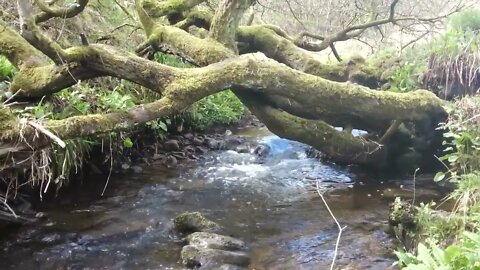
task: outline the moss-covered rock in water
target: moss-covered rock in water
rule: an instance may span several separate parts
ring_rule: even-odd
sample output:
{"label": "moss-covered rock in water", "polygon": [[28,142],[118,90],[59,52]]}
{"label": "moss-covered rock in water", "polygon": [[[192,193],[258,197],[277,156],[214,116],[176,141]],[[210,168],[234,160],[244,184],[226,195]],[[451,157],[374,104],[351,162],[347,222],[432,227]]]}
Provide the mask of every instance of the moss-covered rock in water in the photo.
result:
{"label": "moss-covered rock in water", "polygon": [[228,251],[216,249],[200,248],[190,245],[188,245],[183,247],[181,254],[181,257],[184,264],[189,267],[201,267],[205,269],[211,269],[215,267],[219,267],[223,265],[228,264],[240,266],[246,266],[250,263],[250,259],[247,253],[240,251]]}
{"label": "moss-covered rock in water", "polygon": [[239,250],[246,250],[246,246],[245,242],[235,238],[218,234],[206,232],[197,232],[190,234],[187,238],[188,244],[200,248],[205,248],[227,250],[232,250],[230,251]]}
{"label": "moss-covered rock in water", "polygon": [[174,220],[174,227],[176,231],[181,233],[204,232],[202,231],[213,232],[217,231],[221,228],[218,224],[212,221],[205,218],[201,213],[197,212],[187,212],[177,216]]}

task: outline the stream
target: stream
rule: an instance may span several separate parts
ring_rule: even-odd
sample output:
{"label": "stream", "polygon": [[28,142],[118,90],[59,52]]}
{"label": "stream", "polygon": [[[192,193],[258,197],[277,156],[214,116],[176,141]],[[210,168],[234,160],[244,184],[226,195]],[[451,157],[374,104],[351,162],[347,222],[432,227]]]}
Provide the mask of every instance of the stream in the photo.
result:
{"label": "stream", "polygon": [[[234,151],[210,151],[198,161],[183,162],[173,168],[152,164],[144,167],[141,173],[113,176],[104,196],[100,196],[106,179],[85,179],[81,187],[62,194],[57,199],[42,202],[37,210],[45,213],[47,217],[36,223],[23,226],[4,235],[0,244],[0,269],[184,269],[180,257],[182,241],[172,230],[172,218],[186,211],[198,211],[224,227],[227,234],[247,242],[250,248],[251,264],[249,269],[329,269],[337,238],[338,229],[318,194],[323,193],[331,209],[342,226],[346,226],[340,241],[337,260],[337,266],[348,266],[352,269],[386,269],[395,261],[392,253],[393,241],[387,233],[388,205],[397,195],[409,198],[413,195],[413,178],[395,179],[381,179],[353,173],[347,167],[328,164],[306,156],[305,145],[276,137],[265,131],[256,130],[241,134],[271,147],[269,154],[261,159],[251,153],[238,153]],[[428,177],[416,177],[416,200],[439,199],[444,192]]]}

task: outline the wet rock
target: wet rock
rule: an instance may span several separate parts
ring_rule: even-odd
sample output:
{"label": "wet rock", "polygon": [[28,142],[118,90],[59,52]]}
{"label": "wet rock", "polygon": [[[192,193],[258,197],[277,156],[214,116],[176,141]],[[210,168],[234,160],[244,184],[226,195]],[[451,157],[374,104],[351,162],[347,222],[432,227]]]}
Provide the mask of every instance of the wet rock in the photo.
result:
{"label": "wet rock", "polygon": [[175,152],[170,155],[174,157],[178,160],[181,160],[185,159],[185,153],[183,152]]}
{"label": "wet rock", "polygon": [[307,149],[306,154],[308,158],[323,158],[324,156],[321,152],[312,147],[311,147]]}
{"label": "wet rock", "polygon": [[218,234],[206,232],[195,232],[187,237],[188,244],[198,248],[202,248],[217,249],[234,251],[245,250],[247,249],[245,242],[235,238]]}
{"label": "wet rock", "polygon": [[204,144],[204,139],[203,139],[199,137],[195,137],[192,141],[193,144],[197,146],[200,146]]}
{"label": "wet rock", "polygon": [[270,147],[269,146],[264,144],[259,144],[254,150],[254,154],[260,157],[266,157],[270,151]]}
{"label": "wet rock", "polygon": [[209,148],[215,150],[220,148],[220,142],[212,138],[206,138],[204,141],[204,145]]}
{"label": "wet rock", "polygon": [[231,136],[224,140],[221,146],[221,149],[232,150],[236,149],[236,147],[246,142],[246,138],[245,137],[237,136]]}
{"label": "wet rock", "polygon": [[181,233],[204,232],[214,232],[219,230],[220,226],[216,223],[205,218],[201,213],[197,212],[187,212],[177,216],[174,220],[174,227],[176,231]]}
{"label": "wet rock", "polygon": [[139,173],[143,172],[143,168],[139,166],[135,165],[133,166],[131,166],[130,169],[131,171],[138,174]]}
{"label": "wet rock", "polygon": [[184,148],[184,152],[187,153],[192,154],[190,153],[195,153],[196,149],[196,148],[190,145]]}
{"label": "wet rock", "polygon": [[177,163],[178,165],[178,161],[176,157],[172,155],[169,156],[165,158],[167,159],[164,160],[164,164],[167,166],[172,167],[170,166],[175,166]]}
{"label": "wet rock", "polygon": [[170,140],[165,141],[163,145],[165,150],[170,151],[179,151],[180,149],[180,148],[179,144],[177,140],[172,139]]}
{"label": "wet rock", "polygon": [[173,135],[169,136],[172,140],[176,140],[179,141],[183,140],[184,137],[181,135]]}
{"label": "wet rock", "polygon": [[225,264],[223,265],[222,265],[218,267],[213,268],[212,270],[246,270],[247,268],[236,265],[229,264]]}
{"label": "wet rock", "polygon": [[46,243],[50,243],[59,242],[57,241],[61,240],[61,236],[59,234],[53,233],[54,234],[50,234],[45,236],[41,239],[42,242]]}
{"label": "wet rock", "polygon": [[197,153],[204,154],[209,151],[207,150],[209,149],[205,149],[207,148],[201,146],[198,146],[195,148]]}
{"label": "wet rock", "polygon": [[48,216],[43,212],[38,212],[35,214],[35,218],[42,219],[46,218]]}
{"label": "wet rock", "polygon": [[212,269],[216,266],[219,267],[223,265],[231,265],[246,266],[250,263],[250,259],[247,253],[240,251],[228,251],[216,249],[200,248],[191,245],[187,245],[182,248],[181,255],[182,260],[185,265],[189,267],[200,267],[208,265],[208,269]]}
{"label": "wet rock", "polygon": [[122,163],[121,165],[121,169],[126,170],[128,170],[130,167],[130,165],[126,163]]}
{"label": "wet rock", "polygon": [[155,155],[151,158],[154,160],[160,160],[166,157],[164,156],[166,155],[160,154],[153,154]]}
{"label": "wet rock", "polygon": [[184,138],[188,140],[190,140],[194,139],[194,135],[191,133],[187,133],[183,135]]}
{"label": "wet rock", "polygon": [[235,150],[238,154],[239,153],[250,153],[250,147],[246,145],[243,144],[238,146],[235,148]]}

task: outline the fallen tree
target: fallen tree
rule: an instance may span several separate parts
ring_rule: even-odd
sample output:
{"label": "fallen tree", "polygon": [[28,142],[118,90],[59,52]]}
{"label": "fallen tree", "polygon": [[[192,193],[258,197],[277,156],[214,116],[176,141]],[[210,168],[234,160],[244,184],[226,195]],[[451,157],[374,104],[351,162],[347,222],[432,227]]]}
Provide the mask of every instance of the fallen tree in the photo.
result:
{"label": "fallen tree", "polygon": [[[83,45],[66,48],[47,36],[38,24],[55,17],[73,17],[83,11],[88,1],[78,0],[76,4],[64,9],[36,0],[37,14],[28,0],[18,0],[18,12],[21,19],[20,34],[4,21],[0,21],[0,53],[19,69],[5,95],[9,102],[20,100],[37,101],[84,80],[110,76],[134,82],[160,94],[161,98],[154,102],[140,105],[128,110],[109,113],[70,117],[65,119],[40,121],[15,117],[8,106],[0,106],[0,156],[11,166],[15,166],[15,156],[22,152],[39,150],[53,142],[59,144],[66,139],[95,135],[128,129],[148,121],[180,112],[201,98],[231,88],[244,104],[275,134],[311,145],[337,162],[381,166],[399,151],[390,151],[396,134],[412,134],[412,126],[422,126],[423,130],[429,130],[424,137],[430,141],[435,126],[446,114],[442,107],[443,102],[430,92],[423,90],[407,93],[396,93],[371,89],[381,85],[380,72],[369,67],[362,61],[333,64],[324,64],[311,52],[334,47],[334,43],[359,34],[368,27],[412,18],[395,18],[395,7],[399,0],[393,0],[388,19],[370,22],[324,38],[319,46],[308,45],[303,39],[309,33],[301,33],[298,38],[289,37],[281,28],[270,25],[239,25],[244,13],[254,2],[249,0],[222,0],[214,12],[201,6],[203,0],[136,1],[136,11],[146,33],[146,42],[137,49],[136,54],[107,45],[90,44],[87,33],[79,33]],[[176,55],[197,66],[194,68],[176,68],[160,64],[142,57],[157,51]],[[351,134],[352,128],[368,131],[368,136],[356,137]],[[401,147],[413,147],[411,142]],[[342,127],[344,131],[339,131],[334,127]]]}

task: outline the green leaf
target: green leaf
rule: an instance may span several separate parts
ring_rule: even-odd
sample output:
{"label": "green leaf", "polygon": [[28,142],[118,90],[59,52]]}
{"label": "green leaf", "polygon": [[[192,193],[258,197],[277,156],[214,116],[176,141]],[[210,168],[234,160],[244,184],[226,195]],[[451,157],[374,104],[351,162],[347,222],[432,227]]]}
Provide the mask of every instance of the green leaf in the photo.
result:
{"label": "green leaf", "polygon": [[446,248],[444,254],[446,264],[447,263],[453,262],[457,256],[458,257],[461,253],[461,248],[457,246],[452,245]]}
{"label": "green leaf", "polygon": [[459,157],[460,156],[454,155],[452,155],[448,157],[448,162],[453,163],[457,161]]}
{"label": "green leaf", "polygon": [[167,132],[168,130],[167,124],[162,121],[159,121],[158,123],[160,128],[164,131]]}
{"label": "green leaf", "polygon": [[445,177],[446,176],[445,173],[441,172],[438,172],[434,177],[434,181],[437,182],[438,182],[442,181]]}
{"label": "green leaf", "polygon": [[133,143],[131,139],[128,137],[123,141],[123,146],[126,148],[131,148],[133,147]]}
{"label": "green leaf", "polygon": [[[433,267],[437,265],[434,260],[430,253],[430,251],[424,244],[420,243],[418,246],[418,252],[417,256],[418,260],[422,262],[427,266]],[[428,269],[430,268],[426,268],[424,269]]]}

